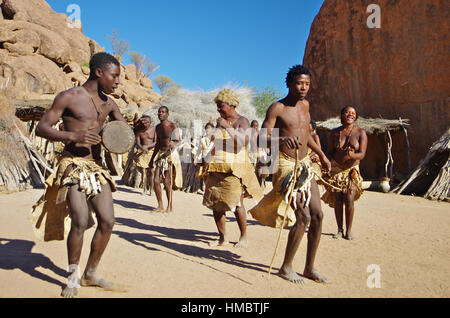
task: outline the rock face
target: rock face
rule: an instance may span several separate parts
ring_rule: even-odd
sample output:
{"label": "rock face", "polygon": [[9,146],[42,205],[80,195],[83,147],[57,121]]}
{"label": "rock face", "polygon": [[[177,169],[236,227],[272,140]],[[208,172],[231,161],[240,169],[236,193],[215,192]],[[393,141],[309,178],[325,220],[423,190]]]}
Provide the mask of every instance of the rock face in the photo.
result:
{"label": "rock face", "polygon": [[[75,28],[66,15],[62,13],[55,13],[44,0],[0,0],[0,88],[8,87],[10,96],[15,99],[28,99],[53,98],[61,91],[84,83],[89,77],[88,63],[92,55],[103,50],[99,44],[85,36],[80,28]],[[142,79],[143,75],[135,70],[134,65],[122,66],[121,85],[113,97],[122,109],[131,103],[142,105],[142,112],[151,107],[161,99],[160,95],[153,91],[150,79]]]}
{"label": "rock face", "polygon": [[[419,0],[349,0],[345,1],[325,0],[324,4],[313,22],[308,40],[303,63],[312,71],[312,87],[309,96],[312,118],[316,120],[324,120],[338,115],[342,107],[348,104],[354,104],[363,117],[381,117],[389,119],[407,118],[411,120],[410,136],[412,168],[416,166],[428,151],[429,147],[446,131],[450,123],[450,61],[449,57],[450,43],[448,32],[450,28],[450,5],[448,0],[425,1]],[[380,28],[369,28],[367,22],[373,12],[367,12],[368,5],[375,2],[379,5],[381,22]],[[399,149],[405,153],[407,149]]]}

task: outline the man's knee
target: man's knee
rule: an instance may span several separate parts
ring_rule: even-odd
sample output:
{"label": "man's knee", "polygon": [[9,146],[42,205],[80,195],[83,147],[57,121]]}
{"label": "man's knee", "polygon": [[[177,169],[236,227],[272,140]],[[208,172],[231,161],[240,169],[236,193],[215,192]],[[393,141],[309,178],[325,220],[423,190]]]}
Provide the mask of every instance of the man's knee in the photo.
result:
{"label": "man's knee", "polygon": [[323,212],[321,208],[319,207],[312,207],[310,210],[310,216],[311,222],[322,222],[323,218]]}
{"label": "man's knee", "polygon": [[308,210],[308,209],[297,208],[296,214],[297,218],[297,223],[301,223],[302,224],[307,225],[309,224],[311,220],[311,216]]}
{"label": "man's knee", "polygon": [[102,232],[112,232],[113,227],[114,227],[115,222],[115,218],[116,217],[112,216],[105,219],[100,222],[99,223],[99,227],[101,228]]}
{"label": "man's knee", "polygon": [[76,219],[72,218],[71,225],[71,230],[74,231],[75,231],[80,234],[84,233],[88,226],[88,219],[86,218],[80,219]]}

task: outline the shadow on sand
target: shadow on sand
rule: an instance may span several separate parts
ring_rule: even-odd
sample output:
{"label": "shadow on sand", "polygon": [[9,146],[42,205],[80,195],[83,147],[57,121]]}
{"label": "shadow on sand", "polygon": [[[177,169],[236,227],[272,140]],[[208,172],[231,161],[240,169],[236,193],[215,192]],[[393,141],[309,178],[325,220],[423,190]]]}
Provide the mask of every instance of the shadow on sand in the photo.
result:
{"label": "shadow on sand", "polygon": [[67,276],[67,272],[57,266],[47,257],[42,254],[32,252],[35,242],[24,240],[20,240],[0,238],[0,269],[9,270],[19,269],[33,277],[40,279],[59,286],[63,288],[65,284],[45,274],[38,271],[37,269],[41,267],[42,268],[48,269],[60,276],[66,278]]}
{"label": "shadow on sand", "polygon": [[[191,242],[210,242],[212,236],[217,236],[217,233],[205,232],[189,229],[177,229],[151,225],[144,224],[135,220],[124,218],[116,218],[116,224],[124,225],[132,228],[155,232],[150,234],[144,233],[132,233],[120,231],[113,231],[113,233],[135,245],[143,247],[149,250],[165,252],[182,259],[203,265],[220,272],[225,272],[201,261],[205,259],[222,262],[228,264],[263,272],[267,271],[268,266],[256,263],[247,262],[241,259],[240,255],[229,251],[215,248],[204,248],[193,245],[177,243],[165,240],[164,238],[183,240]],[[224,273],[230,276],[251,285],[252,284],[230,273]],[[175,253],[159,249],[158,246],[177,252]],[[188,258],[179,255],[182,254],[195,258]]]}
{"label": "shadow on sand", "polygon": [[156,208],[154,207],[138,203],[129,201],[113,199],[115,205],[116,204],[128,209],[142,210],[147,212],[151,212],[155,210]]}

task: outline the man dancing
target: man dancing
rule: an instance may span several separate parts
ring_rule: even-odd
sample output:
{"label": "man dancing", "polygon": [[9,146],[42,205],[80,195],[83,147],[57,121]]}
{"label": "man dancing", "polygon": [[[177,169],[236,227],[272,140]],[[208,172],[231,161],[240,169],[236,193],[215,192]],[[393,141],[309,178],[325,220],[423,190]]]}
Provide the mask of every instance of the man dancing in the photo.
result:
{"label": "man dancing", "polygon": [[[284,260],[279,272],[280,276],[294,283],[303,283],[303,279],[296,273],[292,266],[294,258],[306,228],[309,223],[307,254],[303,276],[318,282],[328,282],[327,278],[320,274],[314,269],[314,262],[321,235],[323,213],[321,207],[319,190],[309,164],[310,160],[307,154],[307,146],[317,153],[324,167],[329,170],[331,166],[329,161],[313,139],[309,131],[310,116],[309,111],[309,102],[305,99],[310,87],[311,75],[307,68],[297,64],[291,68],[287,75],[286,82],[289,92],[285,98],[272,104],[267,111],[260,135],[269,143],[279,143],[279,155],[277,169],[272,176],[273,188],[250,212],[255,219],[266,225],[273,227],[281,227],[286,209],[288,208],[287,224],[293,226],[289,233]],[[274,128],[279,129],[279,139],[271,135]],[[295,194],[293,203],[288,207],[288,197]],[[293,192],[289,193],[291,186],[295,186]],[[295,180],[292,176],[298,176]]]}
{"label": "man dancing", "polygon": [[[93,224],[91,211],[95,212],[98,223],[91,245],[91,249],[85,271],[80,282],[82,286],[95,286],[107,289],[113,288],[114,284],[99,277],[96,270],[110,238],[115,220],[113,205],[112,192],[116,190],[114,182],[108,172],[101,167],[101,138],[99,134],[107,117],[125,122],[116,103],[105,94],[110,94],[119,86],[120,64],[113,56],[103,52],[94,55],[90,62],[90,78],[81,86],[64,91],[55,98],[52,106],[43,116],[36,129],[36,135],[54,141],[61,141],[66,144],[55,172],[47,180],[45,194],[33,208],[31,219],[34,224],[35,233],[46,241],[55,240],[63,240],[65,235],[65,223],[70,225],[67,243],[69,270],[69,282],[62,292],[62,297],[75,297],[77,293],[79,275],[78,267],[82,250],[84,231]],[[57,130],[52,127],[63,118],[64,130]]]}

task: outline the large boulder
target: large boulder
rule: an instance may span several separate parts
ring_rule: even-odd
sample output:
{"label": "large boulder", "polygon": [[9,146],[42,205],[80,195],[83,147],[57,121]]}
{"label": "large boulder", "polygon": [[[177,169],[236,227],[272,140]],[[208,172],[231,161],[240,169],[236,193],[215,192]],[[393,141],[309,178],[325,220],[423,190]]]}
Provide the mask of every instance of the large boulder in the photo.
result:
{"label": "large boulder", "polygon": [[73,25],[66,15],[62,13],[57,13],[43,0],[3,0],[1,7],[5,18],[20,21],[27,22],[38,25],[57,34],[61,37],[66,40],[69,47],[69,59],[79,63],[80,65],[89,61],[93,50],[95,53],[103,49],[94,41],[83,35],[81,28],[74,28]]}
{"label": "large boulder", "polygon": [[[44,0],[0,0],[1,15],[0,34],[0,85],[7,85],[14,99],[25,99],[29,98],[38,99],[42,96],[53,96],[65,89],[83,84],[89,77],[90,71],[87,65],[92,55],[103,50],[97,42],[84,36],[81,29],[63,13],[55,13]],[[121,66],[120,86],[112,96],[122,108],[131,103],[140,105],[144,108],[150,108],[162,97],[152,90],[151,80],[143,76],[134,65]]]}
{"label": "large boulder", "polygon": [[4,52],[0,52],[0,81],[3,82],[9,81],[11,92],[15,99],[29,99],[38,98],[45,94],[54,95],[64,90],[73,86],[58,66],[50,60],[40,55],[14,57]]}
{"label": "large boulder", "polygon": [[314,120],[324,120],[338,115],[341,108],[348,104],[355,104],[362,117],[381,117],[391,119],[408,118],[412,121],[409,133],[412,150],[412,167],[416,166],[428,150],[431,144],[446,131],[450,122],[449,104],[450,62],[448,51],[450,44],[448,33],[450,26],[450,7],[447,0],[424,1],[420,0],[376,1],[381,10],[381,28],[369,28],[367,21],[372,12],[366,12],[371,1],[352,0],[344,1],[326,0],[312,24],[303,62],[312,72],[312,87],[308,97],[311,103],[311,115]]}
{"label": "large boulder", "polygon": [[2,23],[3,37],[0,41],[2,42],[15,43],[20,43],[33,46],[32,47],[37,49],[36,52],[61,65],[71,62],[71,48],[68,42],[59,34],[51,30],[45,28],[39,25],[27,22],[19,21],[4,20]]}

